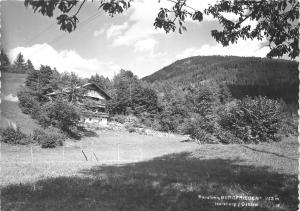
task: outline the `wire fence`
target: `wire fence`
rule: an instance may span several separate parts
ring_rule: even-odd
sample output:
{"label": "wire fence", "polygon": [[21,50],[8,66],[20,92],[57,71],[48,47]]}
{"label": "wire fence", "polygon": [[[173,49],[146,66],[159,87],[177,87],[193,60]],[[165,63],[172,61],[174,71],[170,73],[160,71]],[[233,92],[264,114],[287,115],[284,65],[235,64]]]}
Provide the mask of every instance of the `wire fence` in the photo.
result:
{"label": "wire fence", "polygon": [[135,145],[136,144],[129,144],[119,143],[107,146],[108,147],[91,144],[88,146],[63,146],[54,150],[52,149],[47,150],[36,147],[31,147],[27,150],[22,150],[22,152],[18,152],[16,157],[13,152],[8,154],[4,153],[3,152],[1,162],[3,164],[28,164],[59,163],[88,163],[111,164],[119,164],[131,162],[138,162],[144,160],[145,156],[144,155],[143,148]]}

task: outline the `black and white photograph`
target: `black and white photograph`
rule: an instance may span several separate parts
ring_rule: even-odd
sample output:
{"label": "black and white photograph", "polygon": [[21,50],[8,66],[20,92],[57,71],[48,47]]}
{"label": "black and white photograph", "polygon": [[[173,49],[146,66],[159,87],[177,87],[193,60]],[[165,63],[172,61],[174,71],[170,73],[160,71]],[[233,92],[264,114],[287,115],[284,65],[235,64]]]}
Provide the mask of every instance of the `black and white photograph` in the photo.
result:
{"label": "black and white photograph", "polygon": [[258,211],[297,211],[299,203],[299,129],[299,0],[294,0],[4,0],[0,2],[1,20],[0,68],[1,72],[0,112],[1,210],[6,211],[165,211],[233,211],[237,210]]}

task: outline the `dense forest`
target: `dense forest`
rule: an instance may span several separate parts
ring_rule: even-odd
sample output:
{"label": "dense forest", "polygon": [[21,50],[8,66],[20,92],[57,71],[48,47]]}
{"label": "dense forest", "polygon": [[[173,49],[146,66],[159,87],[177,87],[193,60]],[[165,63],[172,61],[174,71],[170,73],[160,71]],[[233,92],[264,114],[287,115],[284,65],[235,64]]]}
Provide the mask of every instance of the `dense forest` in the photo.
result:
{"label": "dense forest", "polygon": [[213,80],[220,84],[226,84],[234,98],[240,99],[247,95],[252,96],[256,96],[260,95],[278,99],[282,99],[287,103],[298,104],[298,88],[299,84],[298,73],[298,62],[284,60],[249,57],[223,56],[196,56],[177,61],[150,75],[143,78],[142,80],[152,83],[166,82],[167,81],[185,86],[189,84],[197,84],[197,83],[209,80]]}

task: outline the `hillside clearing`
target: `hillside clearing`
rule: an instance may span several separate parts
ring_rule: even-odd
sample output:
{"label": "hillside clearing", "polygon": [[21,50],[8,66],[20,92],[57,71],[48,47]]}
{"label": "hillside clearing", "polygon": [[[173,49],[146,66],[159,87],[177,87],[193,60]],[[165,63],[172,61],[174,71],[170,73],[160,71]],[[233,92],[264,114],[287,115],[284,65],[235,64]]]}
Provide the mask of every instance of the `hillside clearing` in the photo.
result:
{"label": "hillside clearing", "polygon": [[33,119],[31,119],[29,115],[23,114],[17,102],[6,100],[6,97],[9,96],[16,97],[18,92],[21,88],[21,85],[23,85],[26,79],[27,74],[22,74],[10,73],[2,72],[1,78],[2,82],[1,93],[0,98],[1,96],[1,101],[0,128],[5,128],[12,124],[20,126],[21,130],[27,134],[29,134],[33,132],[35,128],[39,128],[39,125],[35,123]]}
{"label": "hillside clearing", "polygon": [[[280,202],[260,201],[258,205],[274,211],[275,205],[281,210],[289,210],[297,205],[297,188],[298,144],[296,138],[288,138],[279,143],[254,145],[213,145],[209,144],[198,145],[179,136],[168,136],[162,137],[138,135],[120,131],[104,131],[98,133],[98,137],[90,137],[78,142],[69,142],[64,148],[50,149],[42,149],[36,146],[33,147],[33,161],[30,152],[31,146],[14,146],[1,144],[2,164],[2,210],[71,210],[75,209],[84,210],[168,210],[199,210],[199,206],[210,210],[214,209],[211,204],[197,199],[197,195],[237,195],[241,194],[252,195],[275,196],[279,197]],[[86,154],[88,161],[84,157],[81,150],[82,148]],[[92,156],[93,151],[99,160]]]}

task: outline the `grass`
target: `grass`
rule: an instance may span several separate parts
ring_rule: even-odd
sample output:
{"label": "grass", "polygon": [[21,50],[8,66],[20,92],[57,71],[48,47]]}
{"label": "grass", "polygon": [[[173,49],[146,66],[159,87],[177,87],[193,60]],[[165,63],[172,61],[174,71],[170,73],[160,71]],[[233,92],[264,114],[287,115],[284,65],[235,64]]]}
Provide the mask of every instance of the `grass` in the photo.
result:
{"label": "grass", "polygon": [[12,123],[16,124],[16,125],[20,126],[21,130],[27,134],[32,134],[34,130],[35,129],[40,127],[36,122],[27,115],[22,113],[22,112],[18,105],[18,102],[12,102],[4,100],[3,99],[1,103],[0,126],[1,128],[5,128],[7,127]]}
{"label": "grass", "polygon": [[27,74],[21,74],[13,73],[1,72],[1,80],[2,84],[1,89],[2,94],[6,95],[11,94],[14,96],[16,96],[18,91],[19,90],[21,85],[24,85],[25,79],[26,81]]}
{"label": "grass", "polygon": [[14,102],[2,99],[8,95],[17,96],[18,91],[21,89],[21,85],[23,85],[26,79],[26,74],[22,74],[10,73],[2,72],[1,75],[2,84],[1,85],[1,93],[0,95],[1,99],[0,128],[4,128],[8,126],[13,123],[14,124],[18,125],[21,127],[22,131],[28,134],[32,133],[34,129],[40,127],[27,115],[22,113],[21,109],[19,107],[18,102]]}
{"label": "grass", "polygon": [[2,72],[1,75],[2,84],[1,85],[1,93],[0,95],[1,99],[0,128],[4,128],[8,126],[12,123],[20,126],[23,132],[27,133],[28,134],[32,133],[34,129],[40,127],[27,115],[22,113],[22,112],[18,105],[18,102],[14,102],[2,99],[8,95],[17,96],[18,91],[21,89],[21,85],[24,85],[25,80],[27,75],[25,74],[21,74]]}
{"label": "grass", "polygon": [[[208,196],[235,195],[273,196],[278,197],[280,201],[271,201],[263,198],[257,202],[259,207],[247,207],[246,210],[296,210],[298,205],[297,190],[298,143],[296,138],[289,138],[280,143],[253,145],[199,145],[184,141],[184,136],[164,137],[146,136],[113,131],[98,132],[98,136],[90,137],[78,142],[68,142],[64,149],[65,160],[62,160],[63,148],[51,150],[33,147],[34,160],[31,164],[30,146],[18,146],[2,145],[1,149],[2,159],[2,210],[164,210],[241,210],[237,208],[225,206],[220,207],[213,205],[217,200],[207,200],[199,199],[198,195]],[[82,156],[81,149],[86,151],[88,161]],[[96,161],[89,152],[94,152],[100,160]],[[119,162],[117,162],[117,145],[120,149],[119,156]],[[143,158],[138,153],[141,148],[143,152]]]}

